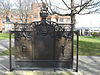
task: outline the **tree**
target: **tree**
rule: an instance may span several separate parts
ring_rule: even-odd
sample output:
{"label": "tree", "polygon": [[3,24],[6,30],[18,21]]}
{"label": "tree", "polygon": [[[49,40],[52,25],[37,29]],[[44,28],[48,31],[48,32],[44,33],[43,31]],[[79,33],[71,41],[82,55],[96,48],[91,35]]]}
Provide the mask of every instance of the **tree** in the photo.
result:
{"label": "tree", "polygon": [[[70,11],[70,13],[64,14],[62,14],[56,11],[51,8],[53,6],[51,0],[49,0],[48,6],[50,7],[51,13],[52,14],[57,14],[63,16],[71,16],[71,23],[73,24],[73,28],[74,30],[75,22],[75,15],[77,14],[81,14],[81,15],[95,13],[100,11],[100,1],[96,0],[61,0],[66,7],[66,9],[62,8],[57,6],[58,9],[65,11]],[[47,0],[44,1],[47,2]],[[56,5],[55,4],[55,6],[56,6]]]}
{"label": "tree", "polygon": [[27,21],[31,12],[31,6],[32,0],[17,0],[16,7],[17,5],[18,10],[18,14],[22,23],[27,23]]}
{"label": "tree", "polygon": [[31,12],[31,0],[25,0],[24,4],[25,6],[24,12],[25,16],[25,21],[27,24],[27,21]]}
{"label": "tree", "polygon": [[4,16],[8,16],[11,10],[12,4],[11,5],[10,0],[5,0],[7,1],[1,1],[0,4],[1,9],[0,7],[1,10],[1,13],[0,14],[2,14]]}

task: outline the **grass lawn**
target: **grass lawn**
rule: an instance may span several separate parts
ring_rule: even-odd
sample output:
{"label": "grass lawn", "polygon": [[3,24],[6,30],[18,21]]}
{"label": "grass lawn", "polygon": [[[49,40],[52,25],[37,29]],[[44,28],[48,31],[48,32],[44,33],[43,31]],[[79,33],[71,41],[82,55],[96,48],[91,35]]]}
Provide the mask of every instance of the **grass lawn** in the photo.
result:
{"label": "grass lawn", "polygon": [[0,56],[10,55],[9,54],[9,50],[5,50],[5,51],[0,52]]}
{"label": "grass lawn", "polygon": [[[100,56],[100,37],[96,37],[86,36],[80,36],[79,39],[79,55],[90,56]],[[74,46],[76,46],[76,37],[75,39],[74,43],[75,41]]]}
{"label": "grass lawn", "polygon": [[[5,50],[0,52],[0,56],[4,56],[9,55],[9,50]],[[12,56],[14,53],[13,54],[14,47],[11,48],[12,52]]]}
{"label": "grass lawn", "polygon": [[[84,36],[80,36],[79,39],[79,55],[84,56],[100,56],[100,37],[96,37]],[[5,33],[0,33],[0,39],[5,39],[9,38],[9,34]],[[7,51],[0,52],[0,56],[6,55],[10,54],[9,53],[8,49]],[[75,48],[76,46],[76,37],[75,35],[74,46]],[[75,50],[74,53],[75,55]]]}
{"label": "grass lawn", "polygon": [[9,34],[7,33],[0,33],[0,40],[4,39],[8,39],[9,38]]}
{"label": "grass lawn", "polygon": [[[0,33],[0,40],[9,39],[9,33]],[[14,34],[12,34],[12,39],[14,36]]]}

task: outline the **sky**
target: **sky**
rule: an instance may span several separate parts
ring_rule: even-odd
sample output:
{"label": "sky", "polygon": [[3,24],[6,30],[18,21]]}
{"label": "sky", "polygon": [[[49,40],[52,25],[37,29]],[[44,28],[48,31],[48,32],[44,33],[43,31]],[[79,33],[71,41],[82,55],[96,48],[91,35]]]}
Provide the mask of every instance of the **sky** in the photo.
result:
{"label": "sky", "polygon": [[100,27],[100,14],[89,14],[87,15],[76,15],[76,27]]}
{"label": "sky", "polygon": [[[100,27],[100,14],[89,14],[87,15],[76,15],[76,27]],[[52,3],[55,4],[60,7],[66,8],[62,1],[62,0],[57,1],[59,0],[50,0],[54,2]],[[11,3],[13,3],[17,1],[18,0],[10,0]],[[37,0],[39,1],[41,0]],[[1,1],[2,0],[0,0],[0,1]],[[67,0],[65,0],[65,1],[66,1]],[[14,9],[14,6],[13,7]]]}

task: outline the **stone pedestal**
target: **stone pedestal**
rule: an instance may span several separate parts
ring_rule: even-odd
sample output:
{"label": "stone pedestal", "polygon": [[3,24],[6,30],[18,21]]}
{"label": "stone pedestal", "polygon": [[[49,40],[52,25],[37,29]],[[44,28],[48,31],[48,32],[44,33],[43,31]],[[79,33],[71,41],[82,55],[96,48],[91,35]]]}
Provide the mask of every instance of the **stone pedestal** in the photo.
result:
{"label": "stone pedestal", "polygon": [[51,71],[15,71],[13,72],[7,72],[3,75],[83,75],[83,73],[79,72],[74,72],[68,71],[70,72],[60,71],[55,71],[57,72]]}

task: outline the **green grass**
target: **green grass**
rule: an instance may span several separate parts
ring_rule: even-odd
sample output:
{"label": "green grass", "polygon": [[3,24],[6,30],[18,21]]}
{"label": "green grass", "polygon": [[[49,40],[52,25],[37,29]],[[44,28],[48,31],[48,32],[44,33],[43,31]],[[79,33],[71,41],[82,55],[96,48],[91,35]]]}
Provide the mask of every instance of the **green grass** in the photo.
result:
{"label": "green grass", "polygon": [[[86,36],[84,37],[84,36],[81,36],[79,37],[79,55],[81,55],[81,56],[100,56],[100,37],[89,37],[89,36]],[[0,56],[7,55],[9,54],[9,51],[8,50],[0,52]],[[9,35],[7,33],[2,34],[3,35],[2,38],[0,38],[0,39],[7,39],[9,36],[6,35]],[[75,40],[74,40],[74,48],[77,49],[75,48],[76,47],[76,36],[75,36]],[[75,51],[74,51],[74,54],[75,54]],[[0,33],[1,34],[1,33]],[[0,35],[1,36],[1,35]]]}
{"label": "green grass", "polygon": [[9,34],[7,33],[0,33],[0,40],[4,39],[8,39],[9,38]]}
{"label": "green grass", "polygon": [[[79,39],[79,55],[86,56],[100,56],[100,37],[96,37],[84,36],[80,36]],[[76,48],[76,36],[74,42],[75,42],[74,45]],[[75,52],[74,51],[74,53],[75,53]]]}
{"label": "green grass", "polygon": [[[0,40],[9,39],[9,33],[0,33]],[[14,34],[12,34],[12,39],[14,36]]]}
{"label": "green grass", "polygon": [[10,55],[9,54],[9,50],[5,50],[5,51],[0,52],[0,56]]}
{"label": "green grass", "polygon": [[[10,49],[6,50],[0,52],[0,56],[4,56],[9,55],[9,50]],[[10,54],[14,55],[14,52],[13,51],[16,49],[13,47],[11,48],[12,52],[12,53]]]}

